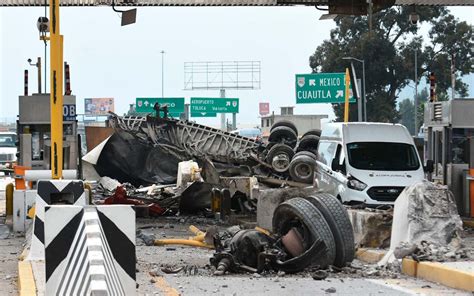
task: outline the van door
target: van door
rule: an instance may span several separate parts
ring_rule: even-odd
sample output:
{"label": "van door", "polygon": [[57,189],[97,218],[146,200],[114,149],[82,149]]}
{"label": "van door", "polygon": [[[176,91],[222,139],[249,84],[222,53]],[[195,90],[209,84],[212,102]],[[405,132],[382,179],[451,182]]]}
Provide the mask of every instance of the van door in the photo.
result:
{"label": "van door", "polygon": [[331,168],[331,163],[335,155],[337,147],[337,142],[325,140],[320,140],[318,148],[318,157],[316,175],[319,184],[319,188],[328,193],[334,194],[337,187],[333,175],[334,173]]}
{"label": "van door", "polygon": [[345,155],[343,147],[341,144],[338,144],[336,149],[336,153],[334,157],[334,159],[336,162],[339,168],[333,171],[334,187],[335,185],[334,194],[336,196],[341,196],[341,199],[345,189],[346,184],[347,186],[347,167],[345,163]]}

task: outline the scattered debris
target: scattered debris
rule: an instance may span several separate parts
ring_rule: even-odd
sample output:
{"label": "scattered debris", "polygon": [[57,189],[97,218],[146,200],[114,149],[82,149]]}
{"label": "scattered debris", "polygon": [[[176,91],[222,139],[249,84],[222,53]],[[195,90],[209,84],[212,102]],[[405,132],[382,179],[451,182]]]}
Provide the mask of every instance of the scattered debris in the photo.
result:
{"label": "scattered debris", "polygon": [[[238,272],[243,271],[257,273],[274,270],[289,273],[299,272],[310,266],[314,268],[324,268],[336,262],[336,256],[344,256],[340,262],[344,265],[351,262],[354,255],[339,253],[344,248],[339,240],[335,243],[332,231],[324,215],[319,211],[317,207],[307,200],[302,198],[292,198],[277,207],[273,216],[273,226],[274,234],[270,235],[265,231],[260,231],[256,229],[242,229],[236,226],[231,227],[222,232],[217,233],[214,237],[214,245],[217,251],[211,259],[211,264],[216,267],[215,275],[222,275],[227,271]],[[349,225],[348,231],[353,232],[346,213],[346,216],[334,216],[334,219],[346,219],[342,225]],[[328,211],[328,215],[336,215],[335,212]],[[316,278],[322,274],[315,274]],[[353,237],[352,240],[352,253],[353,251]]]}
{"label": "scattered debris", "polygon": [[315,280],[323,280],[327,278],[328,276],[328,272],[327,272],[323,270],[318,270],[312,273],[312,278]]}

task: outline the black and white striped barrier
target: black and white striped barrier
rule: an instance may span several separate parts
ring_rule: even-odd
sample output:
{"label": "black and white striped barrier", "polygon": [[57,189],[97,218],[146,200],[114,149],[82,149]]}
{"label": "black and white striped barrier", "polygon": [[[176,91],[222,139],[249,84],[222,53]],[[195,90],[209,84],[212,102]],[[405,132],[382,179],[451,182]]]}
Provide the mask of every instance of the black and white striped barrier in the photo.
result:
{"label": "black and white striped barrier", "polygon": [[35,204],[35,215],[33,225],[33,232],[30,249],[27,259],[30,260],[44,260],[44,223],[45,207],[49,205],[58,204],[64,204],[82,206],[86,206],[86,195],[84,189],[84,185],[82,181],[74,180],[39,180],[37,186],[37,192]]}
{"label": "black and white striped barrier", "polygon": [[136,295],[135,220],[135,212],[132,206],[124,205],[88,206],[84,207],[78,206],[53,205],[46,207],[45,218],[45,237],[46,295]]}

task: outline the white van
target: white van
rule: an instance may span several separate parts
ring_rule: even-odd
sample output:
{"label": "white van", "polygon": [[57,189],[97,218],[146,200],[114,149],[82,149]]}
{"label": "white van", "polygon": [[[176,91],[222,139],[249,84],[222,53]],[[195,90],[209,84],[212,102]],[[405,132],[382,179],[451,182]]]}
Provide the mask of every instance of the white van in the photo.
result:
{"label": "white van", "polygon": [[16,156],[17,148],[15,144],[16,140],[16,133],[12,132],[0,132],[0,167],[9,167],[11,168],[13,163],[16,162]]}
{"label": "white van", "polygon": [[338,197],[343,203],[360,202],[370,205],[392,204],[403,190],[407,186],[424,179],[424,170],[412,138],[408,131],[403,125],[397,124],[373,123],[329,123],[323,127],[318,147],[318,158],[315,176],[317,186],[324,191]]}

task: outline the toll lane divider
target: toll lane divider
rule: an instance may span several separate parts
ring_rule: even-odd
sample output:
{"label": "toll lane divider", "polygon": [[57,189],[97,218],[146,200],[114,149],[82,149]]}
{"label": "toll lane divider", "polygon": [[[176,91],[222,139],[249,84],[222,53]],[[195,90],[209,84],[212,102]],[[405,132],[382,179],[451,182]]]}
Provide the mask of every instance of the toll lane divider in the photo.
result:
{"label": "toll lane divider", "polygon": [[87,207],[63,205],[54,205],[45,207],[45,239],[46,295],[136,295],[135,219],[135,212],[131,205],[122,205],[91,206]]}
{"label": "toll lane divider", "polygon": [[70,205],[85,206],[86,204],[86,194],[84,190],[84,185],[82,181],[66,180],[39,180],[37,187],[37,192],[35,204],[35,214],[33,224],[33,234],[31,240],[31,245],[27,260],[45,260],[44,247],[44,231],[45,207],[54,203],[62,202]]}

